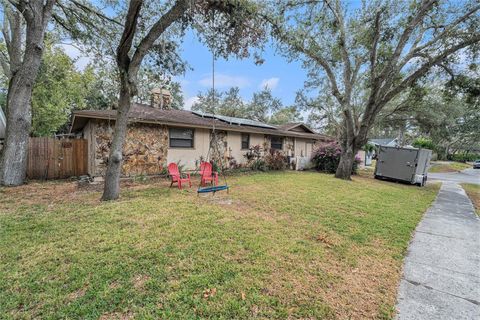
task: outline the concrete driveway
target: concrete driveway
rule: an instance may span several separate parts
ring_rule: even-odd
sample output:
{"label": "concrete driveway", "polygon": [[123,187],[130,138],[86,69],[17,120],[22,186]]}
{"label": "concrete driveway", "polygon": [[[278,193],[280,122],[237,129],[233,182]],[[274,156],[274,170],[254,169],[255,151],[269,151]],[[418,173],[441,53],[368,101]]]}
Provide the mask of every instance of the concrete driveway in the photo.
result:
{"label": "concrete driveway", "polygon": [[471,169],[466,169],[460,172],[438,173],[428,173],[428,180],[447,181],[455,182],[460,183],[465,183],[480,184],[480,169],[476,169],[470,168]]}
{"label": "concrete driveway", "polygon": [[421,320],[426,319],[480,319],[480,219],[475,213],[471,202],[461,187],[455,182],[448,181],[443,183],[436,200],[426,213],[417,228],[408,249],[404,264],[403,274],[399,289],[397,304],[397,319]]}

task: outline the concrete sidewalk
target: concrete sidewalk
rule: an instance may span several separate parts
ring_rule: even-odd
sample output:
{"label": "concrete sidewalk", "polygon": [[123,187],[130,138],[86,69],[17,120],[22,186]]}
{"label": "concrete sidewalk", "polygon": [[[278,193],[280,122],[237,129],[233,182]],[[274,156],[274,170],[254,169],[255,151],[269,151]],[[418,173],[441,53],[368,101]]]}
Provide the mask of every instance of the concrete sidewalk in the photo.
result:
{"label": "concrete sidewalk", "polygon": [[398,314],[396,319],[480,319],[480,220],[476,215],[471,202],[461,187],[453,182],[444,182],[435,202],[429,209],[416,229],[414,237],[410,244],[404,265],[403,277],[400,284],[397,305]]}

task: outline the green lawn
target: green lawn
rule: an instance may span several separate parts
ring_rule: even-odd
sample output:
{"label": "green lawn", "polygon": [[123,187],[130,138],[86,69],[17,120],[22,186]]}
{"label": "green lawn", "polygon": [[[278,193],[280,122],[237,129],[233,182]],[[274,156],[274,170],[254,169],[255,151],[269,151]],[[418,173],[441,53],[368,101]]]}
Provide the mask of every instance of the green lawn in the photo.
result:
{"label": "green lawn", "polygon": [[431,166],[429,170],[429,172],[434,173],[455,172],[461,171],[465,169],[473,167],[470,164],[458,162],[431,162]]}
{"label": "green lawn", "polygon": [[341,181],[328,175],[313,173],[282,172],[260,174],[230,178],[231,193],[197,198],[194,189],[187,191],[166,188],[167,181],[124,186],[121,200],[109,203],[99,202],[100,190],[82,189],[74,183],[63,182],[35,183],[17,188],[0,189],[0,319],[152,319],[156,318],[185,319],[213,318],[217,319],[290,318],[391,318],[402,261],[412,232],[424,212],[433,200],[438,189],[437,184],[422,188],[357,177],[351,182]]}

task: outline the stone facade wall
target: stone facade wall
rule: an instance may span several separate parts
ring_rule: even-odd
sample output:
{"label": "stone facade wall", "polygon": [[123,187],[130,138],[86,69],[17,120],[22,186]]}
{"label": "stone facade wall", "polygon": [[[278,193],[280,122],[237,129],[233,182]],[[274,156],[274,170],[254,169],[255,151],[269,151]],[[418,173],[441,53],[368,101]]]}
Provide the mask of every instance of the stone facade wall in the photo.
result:
{"label": "stone facade wall", "polygon": [[221,164],[224,167],[228,167],[229,150],[228,141],[228,135],[226,131],[220,131],[216,130],[216,141],[213,137],[213,133],[210,134],[210,138],[212,144],[210,152],[210,159],[219,165]]}
{"label": "stone facade wall", "polygon": [[264,135],[264,141],[262,146],[263,150],[265,153],[266,155],[269,151],[270,152],[271,147],[271,143],[270,136],[266,135]]}
{"label": "stone facade wall", "polygon": [[[167,165],[168,141],[168,131],[166,126],[162,125],[134,124],[130,124],[127,130],[127,135],[124,147],[123,154],[124,159],[122,167],[122,175],[126,176],[145,175],[157,174],[162,173]],[[97,121],[94,132],[95,142],[95,175],[105,175],[106,171],[114,127],[114,123],[109,123],[106,121]]]}
{"label": "stone facade wall", "polygon": [[295,138],[289,137],[285,137],[284,140],[284,145],[283,150],[286,156],[294,156],[295,154]]}

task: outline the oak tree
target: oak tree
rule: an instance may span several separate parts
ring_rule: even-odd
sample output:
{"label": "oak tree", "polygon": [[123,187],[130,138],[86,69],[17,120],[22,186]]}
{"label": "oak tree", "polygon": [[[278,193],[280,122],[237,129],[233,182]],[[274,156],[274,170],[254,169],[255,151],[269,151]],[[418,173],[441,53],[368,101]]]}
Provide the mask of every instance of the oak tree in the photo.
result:
{"label": "oak tree", "polygon": [[338,108],[335,109],[341,125],[340,139],[342,150],[340,162],[335,177],[350,180],[355,154],[367,141],[369,132],[379,113],[390,101],[409,88],[419,79],[436,67],[451,71],[450,65],[456,62],[459,56],[468,55],[470,51],[477,48],[480,38],[479,12],[480,8],[478,1],[398,0],[375,0],[363,2],[360,8],[349,10],[346,1],[336,0],[311,1],[297,0],[275,0],[263,17],[272,25],[273,34],[279,41],[282,52],[292,60],[300,59],[308,71],[310,77],[326,79],[329,92]]}

